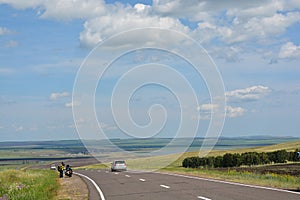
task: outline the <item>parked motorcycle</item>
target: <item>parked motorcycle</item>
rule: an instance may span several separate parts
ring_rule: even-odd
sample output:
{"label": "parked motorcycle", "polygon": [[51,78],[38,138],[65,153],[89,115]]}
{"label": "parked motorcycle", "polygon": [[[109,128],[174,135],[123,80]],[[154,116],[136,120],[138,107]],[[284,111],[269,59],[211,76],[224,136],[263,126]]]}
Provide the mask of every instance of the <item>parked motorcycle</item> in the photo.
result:
{"label": "parked motorcycle", "polygon": [[73,172],[70,166],[68,164],[66,167],[65,174],[66,176],[71,177],[72,177]]}

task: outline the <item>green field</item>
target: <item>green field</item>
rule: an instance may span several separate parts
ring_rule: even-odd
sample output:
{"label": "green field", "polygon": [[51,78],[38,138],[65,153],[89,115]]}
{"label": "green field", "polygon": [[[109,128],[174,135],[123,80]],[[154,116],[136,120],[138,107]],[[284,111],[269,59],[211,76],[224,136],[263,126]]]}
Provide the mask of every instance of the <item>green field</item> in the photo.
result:
{"label": "green field", "polygon": [[15,200],[29,200],[27,199],[36,200],[46,200],[54,198],[58,189],[57,174],[55,171],[45,170],[26,170],[28,171],[20,170],[0,170],[0,198],[4,199]]}

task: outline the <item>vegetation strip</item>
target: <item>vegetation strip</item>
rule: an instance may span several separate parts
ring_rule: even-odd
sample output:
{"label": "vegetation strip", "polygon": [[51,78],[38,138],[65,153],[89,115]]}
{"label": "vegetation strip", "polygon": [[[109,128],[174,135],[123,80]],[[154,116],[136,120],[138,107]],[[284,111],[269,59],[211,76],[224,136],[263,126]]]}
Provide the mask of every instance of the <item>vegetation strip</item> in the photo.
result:
{"label": "vegetation strip", "polygon": [[272,152],[264,153],[266,152],[257,153],[259,152],[248,152],[240,154],[238,153],[231,154],[231,153],[224,154],[226,155],[213,157],[214,156],[204,157],[197,157],[197,156],[185,158],[182,163],[182,166],[186,168],[213,167],[211,168],[230,167],[238,167],[242,165],[246,165],[250,166],[257,165],[262,165],[274,163],[285,163],[288,161],[299,161],[298,152],[300,151],[297,149],[293,152],[288,152],[285,150],[280,150]]}
{"label": "vegetation strip", "polygon": [[26,200],[30,199],[35,200],[45,200],[52,199],[56,194],[58,188],[57,175],[55,171],[41,170],[25,170],[27,171],[19,170],[4,170],[0,172],[0,199],[19,200]]}
{"label": "vegetation strip", "polygon": [[298,192],[297,192],[286,190],[274,188],[261,186],[253,185],[244,184],[240,183],[225,181],[213,179],[207,178],[198,177],[185,175],[179,174],[166,173],[160,172],[155,172],[153,173],[163,174],[167,175],[174,176],[182,177],[191,179],[202,180],[212,182],[222,183],[227,184],[240,186],[254,188],[260,189],[271,190],[281,192],[290,193],[300,195],[300,193]]}

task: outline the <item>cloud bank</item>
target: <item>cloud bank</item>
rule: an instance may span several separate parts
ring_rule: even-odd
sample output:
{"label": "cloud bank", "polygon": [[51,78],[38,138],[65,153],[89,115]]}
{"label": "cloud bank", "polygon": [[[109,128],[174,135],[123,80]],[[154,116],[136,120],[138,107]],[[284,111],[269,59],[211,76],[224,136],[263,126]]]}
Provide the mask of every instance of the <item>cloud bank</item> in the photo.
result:
{"label": "cloud bank", "polygon": [[[148,27],[157,27],[176,30],[187,34],[209,46],[212,53],[222,53],[219,48],[224,47],[228,48],[229,53],[224,53],[218,57],[234,61],[238,59],[234,58],[239,54],[247,52],[252,45],[251,44],[255,43],[263,49],[267,49],[272,45],[282,46],[282,41],[276,39],[285,33],[287,29],[300,21],[300,2],[296,0],[279,1],[275,0],[260,1],[256,0],[252,1],[240,1],[236,0],[224,1],[194,0],[190,1],[178,0],[154,0],[152,5],[147,5],[140,3],[134,5],[119,3],[109,4],[102,0],[83,0],[79,1],[41,0],[26,1],[10,0],[0,0],[0,3],[8,4],[17,9],[24,9],[31,8],[35,9],[40,18],[64,21],[68,21],[76,19],[84,19],[83,28],[79,36],[81,46],[87,48],[93,48],[97,43],[102,41],[113,35],[130,29]],[[275,49],[278,58],[294,58],[299,57],[299,47],[290,41],[285,41],[287,42],[280,50]],[[5,34],[9,32],[8,28],[0,27],[0,35]],[[189,24],[195,24],[192,28]]]}

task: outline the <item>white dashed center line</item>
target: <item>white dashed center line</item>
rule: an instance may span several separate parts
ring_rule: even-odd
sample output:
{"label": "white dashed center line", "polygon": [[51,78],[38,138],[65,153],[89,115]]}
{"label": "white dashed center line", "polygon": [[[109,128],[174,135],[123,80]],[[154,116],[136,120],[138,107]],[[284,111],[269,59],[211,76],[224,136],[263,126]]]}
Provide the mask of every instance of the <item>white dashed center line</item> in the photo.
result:
{"label": "white dashed center line", "polygon": [[125,175],[126,177],[130,177],[130,175]]}
{"label": "white dashed center line", "polygon": [[120,173],[116,172],[114,174],[118,175]]}
{"label": "white dashed center line", "polygon": [[168,189],[170,188],[170,186],[164,185],[159,185],[162,187]]}
{"label": "white dashed center line", "polygon": [[140,181],[145,182],[147,180],[143,179],[139,179]]}
{"label": "white dashed center line", "polygon": [[212,200],[210,199],[202,196],[198,196],[198,199],[207,200]]}

